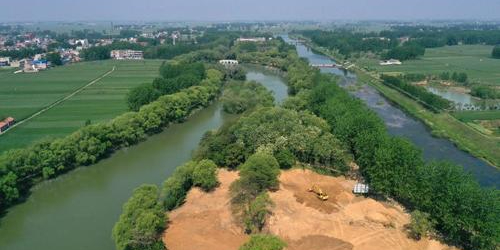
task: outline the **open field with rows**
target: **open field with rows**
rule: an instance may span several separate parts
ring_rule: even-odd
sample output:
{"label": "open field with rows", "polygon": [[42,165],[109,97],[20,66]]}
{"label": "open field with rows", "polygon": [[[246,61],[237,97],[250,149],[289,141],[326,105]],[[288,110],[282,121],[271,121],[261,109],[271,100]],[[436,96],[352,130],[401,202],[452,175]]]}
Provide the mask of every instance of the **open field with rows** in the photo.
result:
{"label": "open field with rows", "polygon": [[[147,60],[143,61],[106,61],[86,63],[71,65],[67,68],[63,67],[38,74],[24,74],[23,77],[30,80],[31,86],[37,84],[31,94],[28,87],[24,87],[23,94],[19,96],[15,106],[20,114],[28,115],[48,104],[70,93],[101,75],[116,66],[115,71],[81,92],[33,119],[15,128],[0,136],[0,152],[9,149],[25,146],[35,141],[48,137],[57,137],[66,135],[85,125],[87,121],[94,123],[108,120],[128,110],[126,104],[125,97],[129,89],[142,83],[149,82],[158,75],[158,69],[162,61],[158,60]],[[29,96],[36,96],[39,92],[48,94],[35,103]],[[56,70],[63,73],[58,76],[54,74]],[[23,103],[31,108],[23,110]],[[1,110],[10,110],[3,106]],[[67,90],[70,86],[74,86],[71,90]],[[59,94],[51,94],[53,90]],[[15,95],[10,99],[15,100]],[[51,73],[49,76],[43,75]],[[49,79],[53,80],[52,84]]]}
{"label": "open field with rows", "polygon": [[376,70],[381,73],[410,73],[437,74],[444,72],[464,72],[468,74],[470,81],[475,82],[500,86],[500,59],[493,59],[491,56],[492,46],[484,45],[461,45],[457,46],[451,46],[436,48],[426,49],[425,55],[421,58],[416,60],[404,61],[402,65],[379,66],[378,60],[372,59],[361,59],[357,62],[361,66]]}

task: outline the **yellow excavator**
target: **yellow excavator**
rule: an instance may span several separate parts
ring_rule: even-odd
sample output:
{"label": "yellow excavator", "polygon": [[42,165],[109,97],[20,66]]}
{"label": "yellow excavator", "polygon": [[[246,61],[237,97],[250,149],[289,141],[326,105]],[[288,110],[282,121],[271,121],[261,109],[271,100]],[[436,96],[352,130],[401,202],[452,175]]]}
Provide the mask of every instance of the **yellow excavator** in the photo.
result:
{"label": "yellow excavator", "polygon": [[314,192],[320,200],[324,201],[328,200],[329,196],[324,192],[323,193],[322,189],[315,184],[313,184],[311,188],[308,189],[309,192]]}

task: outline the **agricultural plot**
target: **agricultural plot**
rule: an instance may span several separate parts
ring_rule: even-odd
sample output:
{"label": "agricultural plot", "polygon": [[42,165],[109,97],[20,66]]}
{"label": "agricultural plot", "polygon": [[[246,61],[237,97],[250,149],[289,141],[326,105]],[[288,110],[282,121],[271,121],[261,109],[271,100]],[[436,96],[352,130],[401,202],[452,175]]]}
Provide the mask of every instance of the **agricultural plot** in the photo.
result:
{"label": "agricultural plot", "polygon": [[36,73],[13,74],[11,70],[0,71],[0,116],[12,116],[17,120],[21,120],[67,95],[108,71],[112,69],[112,62],[99,61],[97,62],[90,62],[74,64]]}
{"label": "agricultural plot", "polygon": [[456,118],[484,134],[500,137],[500,111],[465,111],[463,112],[454,112],[453,114]]}
{"label": "agricultural plot", "polygon": [[470,80],[475,82],[500,86],[500,60],[491,58],[492,46],[482,45],[462,45],[458,46],[451,46],[427,49],[425,55],[421,58],[416,60],[404,61],[402,65],[380,66],[378,60],[370,59],[362,59],[357,62],[361,65],[377,71],[381,73],[395,74],[396,73],[410,73],[437,74],[444,72],[463,72],[467,73]]}
{"label": "agricultural plot", "polygon": [[[106,61],[100,62],[100,68],[95,70],[102,73],[110,70],[114,65],[116,70],[104,78],[46,112],[0,136],[0,152],[8,149],[22,147],[41,139],[49,137],[51,138],[64,136],[72,132],[88,123],[96,123],[108,120],[128,110],[125,99],[129,89],[142,83],[151,82],[158,74],[158,69],[162,61],[158,60],[147,60],[143,61]],[[72,85],[71,76],[70,76],[65,80]],[[94,64],[90,64],[89,67],[94,68]]]}

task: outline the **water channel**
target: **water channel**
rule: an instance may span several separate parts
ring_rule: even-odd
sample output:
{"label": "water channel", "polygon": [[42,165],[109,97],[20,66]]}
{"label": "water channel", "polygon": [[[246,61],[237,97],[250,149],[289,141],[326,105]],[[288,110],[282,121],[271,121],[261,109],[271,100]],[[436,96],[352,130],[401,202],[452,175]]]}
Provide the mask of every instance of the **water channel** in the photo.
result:
{"label": "water channel", "polygon": [[[198,112],[181,124],[177,124],[135,146],[118,151],[109,158],[91,166],[83,167],[52,180],[41,183],[34,188],[27,201],[10,209],[6,215],[0,219],[0,250],[110,250],[115,248],[111,237],[111,230],[121,212],[121,207],[130,196],[134,188],[144,183],[160,184],[174,171],[175,167],[189,160],[193,151],[206,131],[218,128],[226,120],[235,117],[222,114],[220,102]],[[260,82],[275,93],[275,98],[278,104],[286,97],[287,88],[283,79],[278,75],[262,68],[250,66],[247,69],[247,79]]]}
{"label": "water channel", "polygon": [[[500,188],[500,171],[482,160],[475,157],[457,148],[453,143],[446,139],[432,137],[430,130],[423,123],[411,116],[405,113],[396,106],[387,100],[373,88],[365,84],[360,87],[355,87],[354,95],[362,100],[384,120],[389,132],[393,135],[405,137],[412,141],[417,147],[421,149],[426,160],[447,160],[463,166],[465,170],[470,172],[479,182],[483,186]],[[335,62],[326,56],[316,53],[302,44],[290,39],[287,35],[283,35],[284,40],[295,45],[296,45],[299,56],[308,59],[311,64],[330,64]],[[335,74],[341,77],[341,85],[345,87],[356,85],[357,80],[355,75],[336,68],[322,68],[322,72]]]}

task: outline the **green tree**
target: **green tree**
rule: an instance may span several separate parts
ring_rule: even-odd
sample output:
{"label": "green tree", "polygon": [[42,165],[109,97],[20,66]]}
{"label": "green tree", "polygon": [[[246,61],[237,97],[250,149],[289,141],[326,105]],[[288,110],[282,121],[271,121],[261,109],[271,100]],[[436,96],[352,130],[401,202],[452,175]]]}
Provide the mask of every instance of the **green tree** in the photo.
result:
{"label": "green tree", "polygon": [[263,152],[257,152],[248,158],[246,162],[240,167],[240,179],[239,181],[244,189],[248,190],[252,193],[256,195],[266,190],[270,189],[274,189],[278,188],[279,180],[278,182],[278,177],[280,173],[278,161],[271,155]]}
{"label": "green tree", "polygon": [[128,94],[127,95],[127,103],[129,107],[129,109],[135,111],[139,110],[140,107],[151,102],[155,100],[160,96],[160,92],[154,88],[151,84],[146,83],[138,86],[130,90]]}
{"label": "green tree", "polygon": [[245,227],[245,231],[248,233],[256,233],[261,232],[262,228],[263,228],[268,217],[271,213],[271,209],[273,205],[273,203],[270,198],[266,192],[263,192],[257,196],[254,200],[250,201],[247,207],[243,213],[243,220]]}
{"label": "green tree", "polygon": [[277,237],[272,235],[260,234],[255,234],[251,236],[249,241],[239,248],[239,250],[282,250],[285,246],[286,248],[286,243]]}
{"label": "green tree", "polygon": [[500,59],[500,45],[499,47],[498,45],[494,47],[492,51],[492,57],[498,59]]}
{"label": "green tree", "polygon": [[58,66],[59,66],[63,64],[60,53],[57,52],[47,53],[47,60],[53,64],[51,65]]}
{"label": "green tree", "polygon": [[429,215],[429,214],[422,212],[418,210],[416,210],[411,213],[411,220],[408,226],[410,236],[414,238],[415,239],[419,240],[423,237],[426,237],[433,230],[434,224]]}
{"label": "green tree", "polygon": [[212,190],[218,185],[217,174],[217,167],[213,161],[209,160],[203,160],[198,162],[195,167],[192,175],[193,181],[193,185],[197,186],[201,188],[206,191]]}

